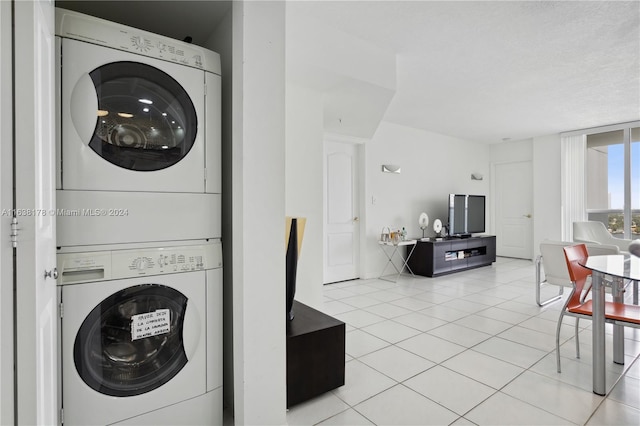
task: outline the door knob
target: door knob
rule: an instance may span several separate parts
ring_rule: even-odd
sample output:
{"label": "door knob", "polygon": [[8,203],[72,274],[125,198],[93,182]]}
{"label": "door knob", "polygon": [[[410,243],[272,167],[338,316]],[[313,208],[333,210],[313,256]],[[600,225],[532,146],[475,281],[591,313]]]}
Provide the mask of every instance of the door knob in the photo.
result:
{"label": "door knob", "polygon": [[354,217],[353,220],[355,222],[359,221],[359,217]]}
{"label": "door knob", "polygon": [[527,218],[531,218],[533,216],[530,214],[525,214],[527,215],[522,215]]}

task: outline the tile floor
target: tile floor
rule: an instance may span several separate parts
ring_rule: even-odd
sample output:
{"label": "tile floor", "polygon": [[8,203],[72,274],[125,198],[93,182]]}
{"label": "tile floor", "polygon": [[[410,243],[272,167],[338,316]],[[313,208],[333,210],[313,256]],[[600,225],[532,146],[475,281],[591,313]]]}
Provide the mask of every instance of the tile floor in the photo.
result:
{"label": "tile floor", "polygon": [[[397,283],[375,279],[344,282],[324,286],[324,304],[316,307],[346,323],[346,374],[344,386],[291,408],[287,414],[288,425],[557,425],[640,425],[640,329],[625,329],[625,366],[617,365],[611,361],[611,328],[607,329],[607,385],[610,390],[605,398],[591,392],[591,321],[581,321],[579,337],[582,358],[576,360],[573,318],[565,318],[561,334],[562,374],[557,374],[555,363],[555,329],[562,301],[540,308],[535,302],[533,262],[499,257],[492,266],[435,278],[402,276]],[[550,295],[558,289],[548,286],[542,295]]]}

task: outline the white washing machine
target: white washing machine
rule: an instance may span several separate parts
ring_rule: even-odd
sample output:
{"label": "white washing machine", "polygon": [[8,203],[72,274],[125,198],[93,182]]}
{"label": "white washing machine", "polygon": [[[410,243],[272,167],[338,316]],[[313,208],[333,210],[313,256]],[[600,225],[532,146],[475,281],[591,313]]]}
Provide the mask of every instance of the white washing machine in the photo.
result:
{"label": "white washing machine", "polygon": [[221,84],[219,55],[204,48],[82,14],[56,8],[56,33],[60,48],[61,139],[59,189],[74,190],[184,192],[198,193],[220,193]]}
{"label": "white washing machine", "polygon": [[150,247],[58,253],[58,279],[61,315],[61,416],[65,425],[114,424],[222,424],[222,258],[220,241],[197,244]]}
{"label": "white washing machine", "polygon": [[[141,224],[155,229],[155,241],[220,237],[221,169],[221,76],[219,55],[204,48],[90,16],[56,8],[57,94],[59,101],[57,147],[57,199],[60,246],[88,245],[151,241],[140,233]],[[167,223],[181,223],[181,231],[172,231]],[[79,229],[90,229],[99,231],[87,234]]]}

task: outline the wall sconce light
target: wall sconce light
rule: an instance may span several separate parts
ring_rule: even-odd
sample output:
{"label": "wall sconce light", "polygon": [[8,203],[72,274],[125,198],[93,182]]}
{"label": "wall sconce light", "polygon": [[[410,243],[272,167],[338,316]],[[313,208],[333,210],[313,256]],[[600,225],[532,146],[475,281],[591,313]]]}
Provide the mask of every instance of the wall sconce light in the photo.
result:
{"label": "wall sconce light", "polygon": [[385,173],[391,173],[400,174],[401,172],[401,167],[397,165],[382,165],[382,172]]}
{"label": "wall sconce light", "polygon": [[479,180],[479,181],[483,180],[483,175],[480,173],[472,173],[471,176],[471,180]]}

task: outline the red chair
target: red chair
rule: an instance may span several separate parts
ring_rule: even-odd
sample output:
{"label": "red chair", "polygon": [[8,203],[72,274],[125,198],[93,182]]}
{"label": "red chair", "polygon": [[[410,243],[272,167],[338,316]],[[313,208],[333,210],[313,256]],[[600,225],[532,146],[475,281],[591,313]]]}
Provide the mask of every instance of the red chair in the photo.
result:
{"label": "red chair", "polygon": [[[590,287],[583,293],[587,279],[591,274],[592,271],[580,265],[580,263],[585,263],[588,256],[587,248],[585,244],[580,244],[572,246],[564,247],[565,258],[571,280],[573,284],[573,289],[561,311],[557,327],[556,340],[557,372],[561,373],[559,343],[560,329],[565,315],[576,317],[575,333],[576,345],[576,357],[580,358],[579,350],[578,329],[578,323],[580,318],[591,319],[593,313],[592,300],[585,300],[590,290]],[[640,328],[640,306],[613,302],[605,301],[605,321],[611,323],[618,325]]]}

